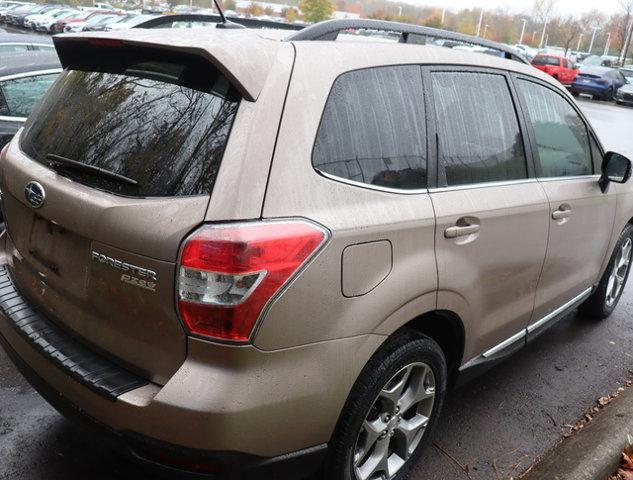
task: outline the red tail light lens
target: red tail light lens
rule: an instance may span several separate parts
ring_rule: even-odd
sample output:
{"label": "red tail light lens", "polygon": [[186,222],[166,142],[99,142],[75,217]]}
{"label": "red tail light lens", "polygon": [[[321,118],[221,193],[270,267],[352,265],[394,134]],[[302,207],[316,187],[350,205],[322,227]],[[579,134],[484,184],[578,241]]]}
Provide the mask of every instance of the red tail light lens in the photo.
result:
{"label": "red tail light lens", "polygon": [[265,222],[204,226],[187,239],[181,254],[178,283],[178,305],[181,318],[191,333],[224,340],[247,341],[263,309],[270,300],[317,251],[328,238],[324,229],[306,221],[292,220],[291,221]]}

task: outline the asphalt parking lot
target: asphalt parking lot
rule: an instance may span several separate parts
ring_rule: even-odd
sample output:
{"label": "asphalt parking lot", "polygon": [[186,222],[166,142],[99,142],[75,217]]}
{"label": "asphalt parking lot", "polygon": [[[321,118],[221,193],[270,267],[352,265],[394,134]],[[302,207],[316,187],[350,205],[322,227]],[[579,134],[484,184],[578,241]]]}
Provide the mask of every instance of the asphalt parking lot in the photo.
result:
{"label": "asphalt parking lot", "polygon": [[[561,438],[567,424],[572,423],[599,397],[616,389],[633,368],[633,320],[633,284],[626,289],[614,316],[601,324],[572,314],[560,322],[537,341],[481,378],[451,394],[434,445],[415,467],[412,479],[490,479],[515,477]],[[147,474],[121,458],[107,446],[61,417],[36,394],[15,370],[0,349],[0,479],[49,480],[150,478]],[[616,150],[633,158],[633,140],[630,131],[633,120],[633,109],[582,99],[580,103],[597,130],[607,149]],[[193,425],[182,428],[197,428]]]}

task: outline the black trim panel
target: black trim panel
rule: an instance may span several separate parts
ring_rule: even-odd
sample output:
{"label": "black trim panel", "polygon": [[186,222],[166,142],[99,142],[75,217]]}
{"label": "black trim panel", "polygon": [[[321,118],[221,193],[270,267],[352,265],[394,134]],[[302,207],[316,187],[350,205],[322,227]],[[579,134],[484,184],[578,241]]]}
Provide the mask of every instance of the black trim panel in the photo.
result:
{"label": "black trim panel", "polygon": [[14,284],[6,265],[0,265],[0,311],[21,336],[34,348],[66,374],[105,398],[112,401],[122,394],[148,384],[149,382],[135,375],[93,352],[69,336],[45,317],[33,309],[21,295]]}

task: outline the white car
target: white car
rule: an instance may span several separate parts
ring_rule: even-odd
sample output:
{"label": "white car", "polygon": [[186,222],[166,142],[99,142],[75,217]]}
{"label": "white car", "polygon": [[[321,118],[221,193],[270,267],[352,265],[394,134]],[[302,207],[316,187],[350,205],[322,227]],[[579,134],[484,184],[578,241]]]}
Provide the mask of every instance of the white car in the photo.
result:
{"label": "white car", "polygon": [[120,21],[107,25],[105,28],[106,31],[117,31],[129,29],[134,27],[148,20],[156,17],[156,15],[143,14],[124,18]]}
{"label": "white car", "polygon": [[49,18],[56,13],[66,10],[62,8],[56,8],[49,10],[45,13],[40,14],[40,13],[27,16],[24,20],[24,27],[26,28],[35,29],[35,22],[41,20],[45,20]]}
{"label": "white car", "polygon": [[50,33],[54,24],[58,21],[75,15],[79,12],[75,10],[64,10],[50,16],[34,21],[34,30],[39,31],[46,32]]}
{"label": "white car", "polygon": [[64,29],[64,33],[71,33],[82,32],[83,28],[89,25],[93,25],[104,19],[113,16],[110,14],[99,14],[90,17],[87,21],[75,22],[69,23]]}

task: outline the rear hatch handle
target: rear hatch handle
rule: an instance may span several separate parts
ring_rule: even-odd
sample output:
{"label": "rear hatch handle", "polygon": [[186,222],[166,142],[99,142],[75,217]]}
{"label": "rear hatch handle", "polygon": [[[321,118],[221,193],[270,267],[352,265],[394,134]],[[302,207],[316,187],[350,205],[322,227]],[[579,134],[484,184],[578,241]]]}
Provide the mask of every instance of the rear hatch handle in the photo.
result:
{"label": "rear hatch handle", "polygon": [[60,167],[72,169],[118,181],[136,186],[138,185],[138,181],[126,176],[98,167],[86,164],[61,156],[54,154],[47,154],[46,157],[49,162],[49,166],[57,170]]}

